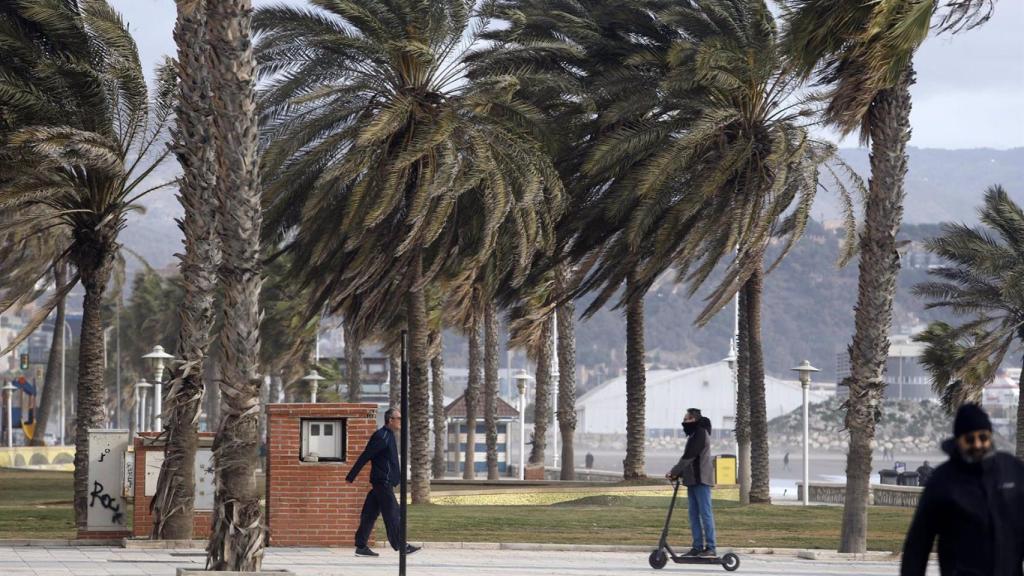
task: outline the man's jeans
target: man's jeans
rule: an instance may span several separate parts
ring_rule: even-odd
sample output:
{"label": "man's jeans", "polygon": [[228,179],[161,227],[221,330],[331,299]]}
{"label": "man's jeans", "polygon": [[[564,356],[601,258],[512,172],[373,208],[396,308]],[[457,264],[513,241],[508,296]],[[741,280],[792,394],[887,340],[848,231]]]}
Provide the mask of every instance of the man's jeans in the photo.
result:
{"label": "man's jeans", "polygon": [[707,548],[716,549],[715,532],[711,495],[712,490],[710,486],[702,484],[693,486],[687,486],[687,492],[690,524],[693,537],[693,548],[700,550]]}

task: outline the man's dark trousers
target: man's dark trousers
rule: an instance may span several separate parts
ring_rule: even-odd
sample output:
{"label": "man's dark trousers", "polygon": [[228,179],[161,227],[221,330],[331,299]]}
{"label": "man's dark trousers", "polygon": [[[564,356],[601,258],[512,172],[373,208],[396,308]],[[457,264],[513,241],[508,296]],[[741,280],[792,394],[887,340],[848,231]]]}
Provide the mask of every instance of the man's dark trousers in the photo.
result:
{"label": "man's dark trousers", "polygon": [[385,484],[375,484],[367,495],[362,508],[360,524],[355,536],[355,544],[358,548],[367,546],[370,534],[379,515],[383,516],[388,540],[393,549],[397,551],[399,547],[400,537],[400,515],[399,506],[393,488]]}

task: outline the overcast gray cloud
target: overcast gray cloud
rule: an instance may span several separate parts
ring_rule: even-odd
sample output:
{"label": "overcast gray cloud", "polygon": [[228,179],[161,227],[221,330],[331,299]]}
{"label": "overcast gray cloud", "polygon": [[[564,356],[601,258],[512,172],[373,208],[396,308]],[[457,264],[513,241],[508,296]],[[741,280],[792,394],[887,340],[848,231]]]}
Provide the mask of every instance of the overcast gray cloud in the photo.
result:
{"label": "overcast gray cloud", "polygon": [[[916,56],[917,83],[913,88],[912,145],[928,148],[1024,147],[1024,0],[1002,0],[997,3],[995,17],[983,27],[954,36],[946,35],[929,38]],[[172,34],[175,11],[173,0],[109,0],[125,16],[139,45],[144,64],[149,72],[165,56],[175,52]],[[253,0],[256,6],[281,3],[281,0]],[[286,4],[301,4],[303,0],[285,0]],[[844,145],[856,145],[855,140],[848,140]]]}

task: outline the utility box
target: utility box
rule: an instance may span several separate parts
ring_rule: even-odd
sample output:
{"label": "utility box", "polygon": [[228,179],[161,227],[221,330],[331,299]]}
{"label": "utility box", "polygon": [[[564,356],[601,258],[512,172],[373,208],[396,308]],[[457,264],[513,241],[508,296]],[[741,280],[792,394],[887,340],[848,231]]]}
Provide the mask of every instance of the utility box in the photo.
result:
{"label": "utility box", "polygon": [[724,454],[713,457],[713,465],[715,472],[715,481],[716,485],[736,485],[738,480],[737,469],[737,460],[735,455]]}
{"label": "utility box", "polygon": [[268,428],[266,485],[267,503],[266,516],[270,546],[323,547],[350,547],[354,545],[354,535],[359,523],[362,505],[370,489],[369,478],[372,464],[367,464],[353,484],[347,484],[345,477],[377,428],[377,405],[358,403],[287,403],[267,405]]}
{"label": "utility box", "polygon": [[[157,432],[145,432],[137,435],[134,441],[134,452],[128,452],[134,463],[130,468],[134,476],[129,484],[134,496],[132,535],[136,538],[148,538],[153,532],[153,519],[150,508],[151,502],[156,494],[156,489],[166,450],[166,439]],[[215,481],[212,454],[213,433],[199,433],[197,449],[194,462],[194,476],[195,490],[193,524],[193,534],[195,538],[207,538],[211,531],[214,502]]]}
{"label": "utility box", "polygon": [[128,536],[128,505],[121,491],[124,466],[123,462],[129,439],[128,430],[90,429],[88,433],[89,458],[88,465],[87,504],[87,529],[79,532],[79,538],[113,538]]}

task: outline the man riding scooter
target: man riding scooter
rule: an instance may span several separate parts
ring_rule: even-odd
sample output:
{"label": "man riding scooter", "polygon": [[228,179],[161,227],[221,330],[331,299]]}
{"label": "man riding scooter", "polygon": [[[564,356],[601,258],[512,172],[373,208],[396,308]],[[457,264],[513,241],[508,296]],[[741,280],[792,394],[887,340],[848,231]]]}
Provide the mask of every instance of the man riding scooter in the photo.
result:
{"label": "man riding scooter", "polygon": [[710,441],[711,421],[702,415],[698,408],[691,408],[686,411],[682,425],[687,438],[684,453],[678,462],[666,476],[673,481],[679,479],[687,489],[689,518],[692,534],[692,549],[683,556],[707,558],[716,558],[715,526],[712,507],[711,492],[714,485],[714,473],[710,453]]}

